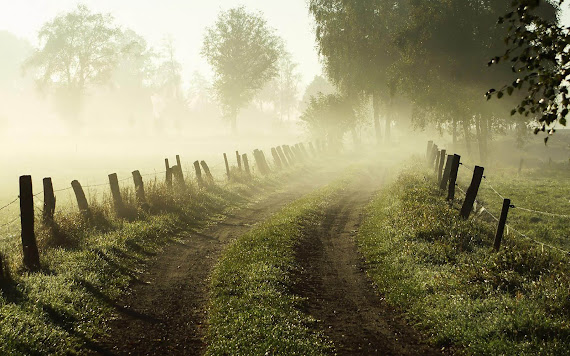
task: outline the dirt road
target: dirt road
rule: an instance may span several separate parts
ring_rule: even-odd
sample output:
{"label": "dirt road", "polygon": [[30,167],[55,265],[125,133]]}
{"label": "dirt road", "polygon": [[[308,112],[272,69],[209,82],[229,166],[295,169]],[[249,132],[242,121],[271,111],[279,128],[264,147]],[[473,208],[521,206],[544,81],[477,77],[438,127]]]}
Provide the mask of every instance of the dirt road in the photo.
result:
{"label": "dirt road", "polygon": [[317,172],[304,171],[280,190],[257,202],[236,211],[225,219],[199,233],[189,233],[182,237],[182,243],[174,244],[166,248],[148,267],[148,273],[141,278],[143,282],[132,285],[132,292],[126,300],[120,302],[127,307],[116,308],[116,317],[110,323],[112,332],[109,338],[100,342],[92,349],[96,354],[119,355],[200,355],[205,349],[204,338],[206,330],[205,322],[208,293],[209,276],[219,255],[230,241],[251,229],[253,225],[264,220],[287,204],[330,182],[339,176],[340,172],[321,169]]}
{"label": "dirt road", "polygon": [[306,298],[305,311],[321,322],[325,334],[334,344],[338,355],[441,355],[440,351],[429,346],[421,341],[420,335],[403,320],[400,313],[392,308],[377,295],[363,269],[363,262],[358,252],[354,239],[362,219],[363,209],[368,203],[379,184],[374,177],[364,175],[348,189],[323,214],[321,225],[306,227],[304,242],[297,249],[297,259],[302,271],[296,275],[296,293]]}

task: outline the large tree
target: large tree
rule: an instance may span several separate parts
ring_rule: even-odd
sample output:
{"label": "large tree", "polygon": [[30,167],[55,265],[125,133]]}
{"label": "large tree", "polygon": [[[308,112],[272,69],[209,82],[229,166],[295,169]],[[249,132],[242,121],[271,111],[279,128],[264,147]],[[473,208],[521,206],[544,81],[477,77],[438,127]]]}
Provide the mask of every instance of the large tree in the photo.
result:
{"label": "large tree", "polygon": [[277,75],[279,58],[282,51],[282,41],[267,24],[265,20],[260,13],[249,13],[243,6],[221,12],[215,24],[207,29],[203,44],[202,54],[213,68],[215,73],[215,80],[213,85],[226,116],[230,119],[233,133],[237,132],[236,122],[239,111],[251,101],[259,90],[269,81]]}
{"label": "large tree", "polygon": [[92,13],[85,5],[79,5],[76,9],[68,13],[56,16],[53,20],[43,25],[38,35],[40,46],[26,62],[23,68],[36,70],[38,83],[43,88],[55,89],[59,104],[59,108],[67,119],[72,123],[77,123],[78,116],[82,97],[89,86],[95,85],[107,82],[111,76],[116,66],[122,49],[120,43],[121,31],[114,23],[113,17],[108,14]]}

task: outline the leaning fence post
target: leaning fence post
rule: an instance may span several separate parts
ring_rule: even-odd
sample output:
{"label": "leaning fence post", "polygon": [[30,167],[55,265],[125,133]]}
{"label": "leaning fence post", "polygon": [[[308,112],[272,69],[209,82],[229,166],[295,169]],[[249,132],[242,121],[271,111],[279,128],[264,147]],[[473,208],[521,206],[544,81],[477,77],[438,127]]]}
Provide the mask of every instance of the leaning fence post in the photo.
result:
{"label": "leaning fence post", "polygon": [[238,150],[237,152],[236,150],[236,158],[238,166],[239,171],[242,171],[242,162],[241,157]]}
{"label": "leaning fence post", "polygon": [[270,168],[265,156],[264,152],[261,150],[259,150],[259,154],[261,159],[262,165],[263,165],[265,170],[267,173],[271,173],[271,168]]}
{"label": "leaning fence post", "polygon": [[276,149],[277,152],[282,162],[285,167],[289,166],[290,164],[285,156],[285,155],[281,146],[277,146]]}
{"label": "leaning fence post", "polygon": [[248,176],[251,176],[250,167],[249,169],[249,164],[247,156],[248,155],[244,153],[242,156],[242,159],[245,171]]}
{"label": "leaning fence post", "polygon": [[43,192],[44,202],[42,218],[44,224],[47,224],[53,222],[56,202],[56,199],[54,194],[52,181],[50,177],[45,177],[47,178],[43,178]]}
{"label": "leaning fence post", "polygon": [[511,203],[510,199],[504,199],[501,213],[498,225],[494,243],[494,247],[495,251],[499,251],[503,234],[506,223],[508,213]]}
{"label": "leaning fence post", "polygon": [[432,153],[430,157],[429,165],[430,167],[434,167],[434,164],[438,154],[438,147],[435,143],[432,147]]}
{"label": "leaning fence post", "polygon": [[198,160],[193,163],[195,170],[196,176],[198,183],[199,187],[203,187],[204,186],[204,182],[202,176],[202,174],[199,161]]}
{"label": "leaning fence post", "polygon": [[110,187],[112,195],[115,210],[118,215],[122,214],[124,209],[123,202],[121,197],[117,174],[113,173],[108,175],[109,179]]}
{"label": "leaning fence post", "polygon": [[132,172],[133,180],[134,182],[136,195],[138,204],[142,207],[147,207],[147,204],[145,196],[143,179],[139,171],[137,170],[136,170]]}
{"label": "leaning fence post", "polygon": [[441,154],[439,150],[438,149],[435,153],[436,157],[435,158],[435,163],[433,168],[434,170],[434,172],[437,176],[437,171],[439,167],[439,161],[441,157]]}
{"label": "leaning fence post", "polygon": [[19,177],[20,203],[21,237],[23,249],[23,261],[25,266],[30,270],[35,271],[40,268],[39,253],[38,251],[34,229],[34,210],[32,186],[32,179],[30,175],[25,175]]}
{"label": "leaning fence post", "polygon": [[230,180],[230,170],[228,161],[226,153],[223,154],[226,170],[228,180]]}
{"label": "leaning fence post", "polygon": [[437,178],[438,183],[441,181],[442,177],[442,172],[444,165],[444,160],[446,156],[446,150],[444,149],[443,148],[440,152],[439,164],[437,168]]}
{"label": "leaning fence post", "polygon": [[452,201],[455,197],[455,187],[460,160],[460,156],[456,154],[454,154],[451,166],[450,173],[448,190],[448,194],[447,199]]}
{"label": "leaning fence post", "polygon": [[474,171],[470,185],[466,192],[466,196],[461,209],[460,214],[463,219],[467,219],[472,211],[473,205],[476,199],[481,181],[483,176],[484,168],[485,167],[475,166]]}
{"label": "leaning fence post", "polygon": [[263,163],[262,157],[260,151],[261,150],[255,149],[253,152],[254,159],[258,168],[259,172],[264,175],[265,175],[268,173],[264,164]]}
{"label": "leaning fence post", "polygon": [[271,148],[271,151],[275,164],[278,169],[282,169],[282,164],[279,156],[277,152],[276,148]]}
{"label": "leaning fence post", "polygon": [[210,182],[214,182],[214,179],[207,164],[203,159],[200,163],[205,173],[207,178]]}
{"label": "leaning fence post", "polygon": [[88,203],[85,194],[79,181],[75,180],[71,182],[71,185],[74,191],[76,198],[79,210],[84,216],[88,216],[90,213]]}
{"label": "leaning fence post", "polygon": [[166,183],[166,185],[168,188],[172,188],[172,170],[169,165],[169,161],[168,158],[165,158],[166,177],[165,179]]}

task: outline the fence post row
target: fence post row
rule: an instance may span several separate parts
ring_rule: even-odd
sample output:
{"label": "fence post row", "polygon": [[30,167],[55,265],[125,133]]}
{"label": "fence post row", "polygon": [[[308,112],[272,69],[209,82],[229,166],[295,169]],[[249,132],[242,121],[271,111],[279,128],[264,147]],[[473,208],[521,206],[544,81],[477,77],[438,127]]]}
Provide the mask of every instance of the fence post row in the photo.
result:
{"label": "fence post row", "polygon": [[499,251],[503,234],[507,219],[508,213],[511,203],[510,199],[504,199],[501,213],[498,225],[494,243],[494,247],[495,251]]}
{"label": "fence post row", "polygon": [[243,165],[246,173],[249,176],[251,176],[251,174],[248,160],[247,155],[245,152],[242,156]]}
{"label": "fence post row", "polygon": [[40,269],[40,263],[39,256],[34,229],[34,210],[32,184],[32,179],[30,175],[25,175],[19,177],[19,185],[21,232],[21,237],[23,249],[23,261],[25,266],[32,271],[36,271]]}
{"label": "fence post row", "polygon": [[44,224],[50,224],[53,222],[56,202],[55,194],[54,194],[52,181],[50,177],[45,177],[47,178],[43,178],[43,193],[44,201],[42,219]]}
{"label": "fence post row", "polygon": [[461,209],[460,214],[463,219],[468,219],[473,207],[484,172],[484,168],[476,165],[474,171],[470,185],[467,190],[465,199]]}
{"label": "fence post row", "polygon": [[460,156],[456,154],[454,154],[451,166],[450,173],[448,190],[448,194],[447,199],[452,201],[455,197],[455,186],[457,178],[458,170],[460,162]]}

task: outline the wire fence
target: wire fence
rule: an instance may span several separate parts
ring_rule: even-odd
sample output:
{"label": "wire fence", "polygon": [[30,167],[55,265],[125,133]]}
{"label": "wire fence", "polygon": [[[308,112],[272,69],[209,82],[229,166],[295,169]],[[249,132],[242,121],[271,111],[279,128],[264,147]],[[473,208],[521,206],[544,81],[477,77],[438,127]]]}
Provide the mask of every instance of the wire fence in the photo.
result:
{"label": "wire fence", "polygon": [[[541,246],[542,251],[544,251],[544,246],[570,256],[570,251],[561,248],[529,236],[521,232],[510,224],[505,224],[507,231],[507,236],[511,230],[517,235]],[[569,219],[570,215],[554,213],[521,207],[511,203],[510,208],[528,212],[530,213],[565,219]],[[485,213],[491,217],[495,222],[499,223],[499,220],[481,201],[476,199],[475,202],[478,209],[477,214],[478,215]],[[498,197],[503,201],[506,197],[502,194],[490,184],[487,176],[482,176],[483,180],[488,188]],[[474,168],[464,163],[460,163],[461,166],[474,173]],[[457,182],[455,187],[465,195],[466,195],[466,191],[460,187]]]}

